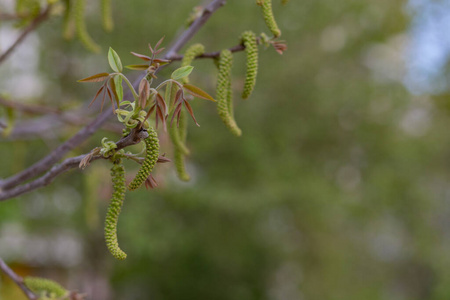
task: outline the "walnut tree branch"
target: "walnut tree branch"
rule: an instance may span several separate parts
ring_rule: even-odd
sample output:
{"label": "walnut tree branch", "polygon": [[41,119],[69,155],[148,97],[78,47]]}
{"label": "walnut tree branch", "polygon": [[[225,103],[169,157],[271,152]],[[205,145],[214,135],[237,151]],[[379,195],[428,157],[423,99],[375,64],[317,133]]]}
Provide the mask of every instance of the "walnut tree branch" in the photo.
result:
{"label": "walnut tree branch", "polygon": [[[67,153],[79,145],[87,139],[94,133],[112,116],[112,112],[107,110],[65,142],[58,147],[45,157],[20,173],[0,181],[0,189],[4,193],[9,189],[13,188],[32,178],[37,176],[49,169]],[[169,49],[164,57],[166,59],[170,59],[171,56],[176,55],[179,50],[193,37],[208,20],[212,15],[212,14],[226,3],[226,0],[212,0],[205,8],[201,16],[194,21],[175,41]],[[134,82],[136,87],[145,74],[143,74]],[[129,95],[124,97],[131,97],[131,92]]]}
{"label": "walnut tree branch", "polygon": [[33,300],[37,300],[38,296],[33,293],[24,283],[24,281],[22,277],[18,275],[0,258],[0,269],[22,290],[28,299]]}
{"label": "walnut tree branch", "polygon": [[[8,199],[12,198],[31,191],[49,184],[59,175],[71,169],[79,166],[81,161],[89,154],[85,154],[78,156],[69,158],[63,161],[61,164],[53,166],[49,171],[42,176],[37,179],[30,182],[5,191],[0,191],[0,201],[4,201]],[[144,130],[139,130],[133,129],[130,134],[125,137],[121,139],[116,143],[117,147],[115,150],[119,150],[132,145],[139,143],[141,139],[148,137],[148,133]],[[102,159],[109,159],[99,155],[95,155],[89,160],[92,161]]]}
{"label": "walnut tree branch", "polygon": [[[218,58],[220,55],[221,51],[215,51],[217,52],[213,52],[205,53],[201,55],[195,57],[195,59],[208,58]],[[241,44],[240,44],[233,47],[227,49],[229,50],[233,53],[243,51],[245,50],[245,46]],[[183,59],[184,55],[173,55],[171,59],[173,61],[178,61]],[[259,38],[258,41],[259,43]]]}

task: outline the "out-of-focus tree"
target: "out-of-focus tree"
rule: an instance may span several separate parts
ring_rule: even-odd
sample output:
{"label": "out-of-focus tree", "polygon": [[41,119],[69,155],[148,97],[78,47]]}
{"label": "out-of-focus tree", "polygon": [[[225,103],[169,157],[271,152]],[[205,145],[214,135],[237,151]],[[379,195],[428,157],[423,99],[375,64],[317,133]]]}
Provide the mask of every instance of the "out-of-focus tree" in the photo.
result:
{"label": "out-of-focus tree", "polygon": [[[235,101],[235,119],[245,135],[236,139],[223,127],[214,107],[205,102],[193,103],[200,128],[189,124],[188,145],[192,153],[186,163],[192,182],[182,184],[168,165],[160,166],[156,180],[161,187],[150,191],[141,190],[128,194],[119,225],[121,244],[129,255],[126,261],[116,262],[109,256],[103,242],[101,221],[111,192],[108,165],[102,161],[94,163],[86,170],[59,177],[53,185],[0,205],[0,253],[20,275],[32,274],[56,279],[70,289],[84,291],[94,299],[443,299],[450,297],[449,283],[448,182],[448,95],[444,93],[433,95],[413,93],[403,84],[409,61],[405,54],[414,33],[404,1],[296,0],[283,7],[273,0],[275,14],[289,48],[281,58],[268,51],[261,51],[257,85],[249,101]],[[96,91],[90,86],[75,85],[73,81],[106,68],[106,61],[84,50],[77,41],[66,43],[60,40],[59,20],[54,18],[25,42],[39,63],[29,63],[21,78],[39,86],[39,93],[28,95],[23,91],[22,98],[61,108],[86,106],[72,99],[88,99]],[[104,35],[95,14],[87,16],[89,32],[104,49],[111,45],[122,57],[131,50],[144,54],[147,41],[156,41],[164,34],[169,41],[197,1],[146,1],[114,2],[115,34]],[[192,40],[215,52],[240,42],[236,37],[249,28],[256,32],[265,26],[254,1],[229,1]],[[75,131],[75,127],[52,125],[38,139],[31,137],[26,141],[2,140],[0,177],[5,177],[26,168]],[[214,88],[216,67],[206,60],[197,60],[190,80],[207,91]],[[235,87],[244,87],[245,53],[235,54],[232,82]],[[0,70],[3,89],[17,93],[15,74]],[[92,149],[106,133],[100,133],[70,154],[79,155]],[[20,299],[5,278],[0,290],[4,299]],[[167,68],[157,75],[166,79],[172,71]]]}

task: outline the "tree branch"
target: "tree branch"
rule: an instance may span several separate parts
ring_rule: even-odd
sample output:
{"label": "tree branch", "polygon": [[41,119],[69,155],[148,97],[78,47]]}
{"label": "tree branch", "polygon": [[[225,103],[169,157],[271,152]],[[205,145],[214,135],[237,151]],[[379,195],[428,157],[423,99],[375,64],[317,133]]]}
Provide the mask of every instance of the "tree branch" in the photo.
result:
{"label": "tree branch", "polygon": [[33,300],[37,300],[38,296],[33,293],[24,283],[24,281],[22,277],[18,275],[0,258],[0,269],[12,280],[13,280],[16,285],[18,285],[27,297],[28,299]]}
{"label": "tree branch", "polygon": [[49,4],[42,13],[39,14],[23,31],[17,39],[0,57],[0,64],[4,62],[6,59],[14,50],[25,38],[25,37],[39,26],[44,20],[48,18],[50,10],[52,6],[53,5]]}
{"label": "tree branch", "polygon": [[[13,188],[51,168],[51,166],[57,162],[67,153],[79,145],[87,139],[101,127],[108,119],[112,115],[112,111],[106,110],[99,117],[82,129],[71,138],[62,144],[45,157],[25,170],[0,182],[0,189],[4,191]],[[208,20],[212,15],[212,14],[226,3],[226,0],[212,0],[205,8],[202,15],[193,22],[190,27],[183,32],[175,41],[169,49],[164,57],[166,59],[170,59],[171,56],[176,54],[198,31]],[[135,83],[135,86],[137,86],[144,75],[141,75]]]}
{"label": "tree branch", "polygon": [[[46,174],[42,176],[37,179],[26,184],[21,185],[9,190],[4,191],[0,191],[0,201],[4,201],[8,199],[12,198],[31,191],[49,184],[59,175],[71,169],[79,166],[81,161],[90,153],[78,156],[69,158],[63,161],[61,164],[53,166]],[[141,139],[148,137],[148,133],[144,130],[139,130],[133,129],[130,134],[125,137],[121,138],[116,144],[117,146],[116,151],[132,145],[139,143]],[[89,161],[94,161],[100,159],[109,159],[100,155],[95,155]]]}
{"label": "tree branch", "polygon": [[[208,58],[216,58],[220,56],[221,51],[217,51],[215,52],[205,53],[201,55],[195,57],[195,59]],[[227,49],[233,53],[238,52],[245,50],[245,46],[241,44]],[[171,59],[173,61],[178,61],[183,59],[184,57],[184,55],[173,55]],[[259,37],[257,40],[259,44]]]}

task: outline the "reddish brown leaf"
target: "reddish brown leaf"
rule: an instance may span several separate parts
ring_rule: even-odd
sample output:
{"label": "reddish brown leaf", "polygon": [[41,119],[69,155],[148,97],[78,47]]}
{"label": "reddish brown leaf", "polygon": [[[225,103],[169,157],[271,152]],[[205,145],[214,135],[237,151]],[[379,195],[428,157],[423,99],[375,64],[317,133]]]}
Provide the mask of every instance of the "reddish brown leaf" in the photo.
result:
{"label": "reddish brown leaf", "polygon": [[[158,106],[156,109],[156,125],[159,118],[163,124],[165,132],[166,130],[166,126],[165,117],[160,107]],[[157,125],[156,126],[157,128]]]}
{"label": "reddish brown leaf", "polygon": [[152,61],[155,63],[159,63],[157,64],[163,65],[167,64],[171,62],[170,60],[162,59],[156,59],[156,58]]}
{"label": "reddish brown leaf", "polygon": [[151,43],[149,43],[148,46],[152,54],[154,53],[154,51],[151,45]]}
{"label": "reddish brown leaf", "polygon": [[187,92],[196,97],[215,102],[217,101],[211,96],[207,93],[201,89],[193,85],[189,84],[184,84],[183,86],[186,90]]}
{"label": "reddish brown leaf", "polygon": [[163,155],[158,157],[157,163],[167,163],[172,161],[164,156],[165,154]]}
{"label": "reddish brown leaf", "polygon": [[97,92],[95,96],[91,102],[90,103],[88,107],[90,107],[97,98],[104,88],[105,87],[103,84]]}
{"label": "reddish brown leaf", "polygon": [[175,105],[179,103],[182,103],[183,99],[183,91],[180,89],[179,89],[176,94],[175,99]]}
{"label": "reddish brown leaf", "polygon": [[113,114],[115,114],[114,103],[114,102],[111,91],[110,92],[110,87],[108,86],[106,86],[106,90],[110,99],[112,106]]}
{"label": "reddish brown leaf", "polygon": [[146,106],[148,97],[149,97],[150,93],[150,86],[148,82],[145,78],[143,78],[140,83],[139,86],[139,95],[140,105],[143,109]]}
{"label": "reddish brown leaf", "polygon": [[185,106],[187,109],[189,113],[193,119],[196,124],[196,125],[200,127],[200,126],[196,120],[195,116],[194,115],[193,111],[190,105],[187,101],[184,101]]}
{"label": "reddish brown leaf", "polygon": [[156,97],[156,101],[158,105],[161,109],[165,117],[167,114],[167,107],[165,102],[162,96],[158,93],[157,93]]}
{"label": "reddish brown leaf", "polygon": [[109,84],[112,92],[115,98],[116,103],[118,108],[119,108],[120,104],[119,103],[119,97],[116,91],[116,86],[113,78],[112,77],[109,81]]}
{"label": "reddish brown leaf", "polygon": [[146,61],[150,61],[151,59],[150,57],[145,55],[133,52],[131,52],[131,54],[137,57]]}
{"label": "reddish brown leaf", "polygon": [[155,50],[158,49],[158,48],[161,44],[163,41],[165,37],[164,35],[157,43],[155,46]]}
{"label": "reddish brown leaf", "polygon": [[152,189],[157,187],[158,185],[156,181],[152,175],[151,173],[146,180],[145,183],[145,185],[146,189],[150,188]]}
{"label": "reddish brown leaf", "polygon": [[109,73],[100,73],[78,80],[78,82],[100,82],[105,80],[109,77]]}
{"label": "reddish brown leaf", "polygon": [[[101,113],[103,108],[105,97],[106,99],[106,95],[107,93],[105,88],[105,92],[104,90],[101,104],[101,111],[100,109]],[[105,86],[106,85],[102,86],[105,87]]]}
{"label": "reddish brown leaf", "polygon": [[154,55],[158,55],[159,54],[164,50],[166,49],[164,47],[160,49],[155,52]]}
{"label": "reddish brown leaf", "polygon": [[182,103],[181,103],[177,105],[173,113],[173,117],[172,115],[170,126],[172,126],[173,120],[176,115],[178,115],[177,118],[177,126],[178,128],[178,123],[180,112],[182,108]]}
{"label": "reddish brown leaf", "polygon": [[145,117],[143,122],[141,123],[141,127],[144,122],[145,124],[145,122],[149,117],[155,108],[155,105],[153,105],[149,110],[147,113],[146,117]]}

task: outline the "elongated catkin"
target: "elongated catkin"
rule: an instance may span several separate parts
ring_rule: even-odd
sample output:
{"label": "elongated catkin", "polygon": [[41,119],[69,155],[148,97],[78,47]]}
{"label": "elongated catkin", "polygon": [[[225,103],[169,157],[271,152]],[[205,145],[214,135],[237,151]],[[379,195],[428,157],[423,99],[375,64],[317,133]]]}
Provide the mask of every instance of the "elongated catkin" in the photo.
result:
{"label": "elongated catkin", "polygon": [[256,79],[258,68],[258,48],[255,34],[251,31],[247,31],[242,34],[241,38],[245,47],[247,62],[246,66],[247,68],[246,72],[246,76],[242,98],[247,99],[251,94],[254,88],[256,83]]}
{"label": "elongated catkin", "polygon": [[267,26],[274,36],[274,37],[278,37],[282,34],[281,33],[280,29],[279,29],[274,17],[272,7],[272,1],[270,0],[256,0],[256,2],[262,9],[264,19]]}
{"label": "elongated catkin", "polygon": [[151,127],[148,129],[149,137],[144,140],[146,147],[146,156],[144,161],[136,176],[128,186],[128,190],[134,190],[140,187],[145,181],[150,174],[158,159],[159,153],[159,143],[156,131]]}
{"label": "elongated catkin", "polygon": [[96,44],[87,31],[84,16],[86,0],[75,0],[74,10],[76,31],[79,39],[85,47],[87,49],[91,51],[96,53],[100,52],[100,46]]}
{"label": "elongated catkin", "polygon": [[125,180],[125,172],[124,168],[120,159],[116,161],[111,169],[111,174],[113,185],[113,192],[110,205],[109,205],[106,217],[105,224],[104,232],[105,236],[105,240],[107,247],[110,252],[116,259],[120,260],[124,260],[127,256],[125,252],[121,250],[118,243],[117,232],[117,228],[118,220],[124,200],[126,187]]}
{"label": "elongated catkin", "polygon": [[231,70],[233,58],[230,50],[226,49],[221,51],[218,63],[219,67],[216,92],[216,96],[218,113],[220,117],[223,122],[232,133],[236,136],[241,136],[242,132],[240,128],[237,125],[233,117],[232,108],[231,80]]}

